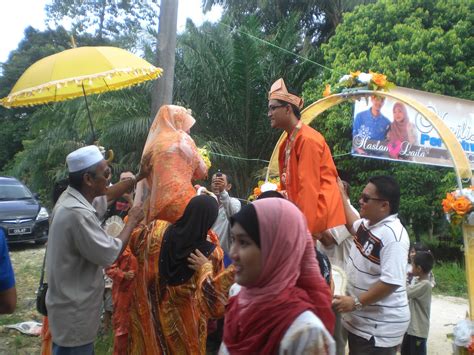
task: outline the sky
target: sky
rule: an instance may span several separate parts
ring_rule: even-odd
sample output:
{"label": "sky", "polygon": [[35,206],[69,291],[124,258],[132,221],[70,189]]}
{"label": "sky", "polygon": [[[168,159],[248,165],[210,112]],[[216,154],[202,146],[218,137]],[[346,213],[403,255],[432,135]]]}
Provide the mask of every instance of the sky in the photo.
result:
{"label": "sky", "polygon": [[[42,30],[46,28],[44,21],[46,17],[44,10],[45,5],[50,3],[52,0],[1,0],[2,10],[0,13],[0,31],[1,35],[0,46],[0,62],[5,62],[8,58],[10,51],[16,49],[19,43],[23,38],[24,29],[30,26]],[[178,32],[182,32],[185,28],[186,18],[191,18],[195,24],[199,25],[206,20],[215,21],[220,18],[222,10],[220,7],[214,6],[212,10],[205,15],[201,11],[201,0],[179,0],[178,17]]]}

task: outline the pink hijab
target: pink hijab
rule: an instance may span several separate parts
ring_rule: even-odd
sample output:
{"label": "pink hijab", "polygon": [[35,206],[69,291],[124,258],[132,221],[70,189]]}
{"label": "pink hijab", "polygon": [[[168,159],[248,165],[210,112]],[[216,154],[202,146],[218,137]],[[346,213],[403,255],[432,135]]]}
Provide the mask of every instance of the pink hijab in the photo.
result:
{"label": "pink hijab", "polygon": [[263,264],[262,272],[254,288],[242,287],[239,296],[239,304],[244,306],[250,303],[266,302],[286,288],[294,287],[299,277],[302,260],[306,246],[306,222],[303,215],[294,204],[286,200],[269,198],[256,201],[252,204],[256,210],[260,234],[260,242]]}
{"label": "pink hijab", "polygon": [[[256,209],[259,225],[262,253],[264,264],[261,276],[259,280],[260,288],[244,292],[244,295],[250,295],[260,301],[264,288],[267,296],[276,294],[284,289],[295,286],[304,290],[313,302],[313,311],[321,320],[332,335],[334,330],[335,318],[332,308],[332,292],[322,275],[317,261],[314,243],[304,215],[292,202],[279,198],[257,200],[253,204]],[[266,233],[267,237],[261,237]],[[247,296],[243,296],[248,302]]]}
{"label": "pink hijab", "polygon": [[296,317],[306,310],[311,310],[319,317],[328,330],[332,333],[334,326],[335,318],[331,308],[332,295],[328,286],[321,275],[314,250],[314,245],[304,216],[294,204],[281,198],[269,198],[256,201],[252,204],[255,208],[259,227],[262,271],[255,285],[250,287],[242,287],[238,295],[230,298],[226,313],[224,329],[224,342],[231,354],[266,353],[275,353],[284,334]]}
{"label": "pink hijab", "polygon": [[404,119],[400,122],[395,120],[391,123],[389,134],[389,143],[395,142],[399,142],[408,141],[408,129],[409,119],[406,107],[400,102],[396,102],[393,106],[393,113],[397,107],[399,109],[403,112]]}

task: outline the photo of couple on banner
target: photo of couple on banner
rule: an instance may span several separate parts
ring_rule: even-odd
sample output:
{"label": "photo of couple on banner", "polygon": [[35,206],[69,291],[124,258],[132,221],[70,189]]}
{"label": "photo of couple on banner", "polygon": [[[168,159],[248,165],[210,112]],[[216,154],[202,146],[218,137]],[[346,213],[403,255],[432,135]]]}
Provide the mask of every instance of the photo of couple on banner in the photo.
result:
{"label": "photo of couple on banner", "polygon": [[[369,99],[356,101],[354,108],[353,127],[352,154],[358,156],[373,157],[371,158],[403,161],[442,166],[451,166],[449,155],[441,139],[434,128],[419,112],[397,100],[376,95],[372,95]],[[474,125],[468,121],[468,112],[472,112],[472,105],[468,101],[404,88],[394,89],[410,97],[420,96],[416,98],[421,102],[425,102],[427,106],[441,117],[454,133],[468,156],[474,169]]]}

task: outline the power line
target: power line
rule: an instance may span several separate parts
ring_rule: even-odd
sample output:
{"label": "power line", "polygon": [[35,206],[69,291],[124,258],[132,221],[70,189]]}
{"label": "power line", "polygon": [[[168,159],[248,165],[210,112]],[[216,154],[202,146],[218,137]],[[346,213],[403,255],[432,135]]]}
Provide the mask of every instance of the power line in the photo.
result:
{"label": "power line", "polygon": [[257,158],[247,158],[235,156],[218,153],[212,152],[211,150],[210,154],[213,155],[215,155],[224,157],[231,158],[239,160],[252,161],[259,161],[267,163],[271,162],[270,161]]}
{"label": "power line", "polygon": [[[256,158],[247,158],[230,155],[222,154],[220,153],[210,152],[210,156],[215,155],[223,157],[235,159],[239,160],[250,161],[258,161],[266,163],[270,163],[270,161],[262,159]],[[350,155],[352,154],[349,151],[348,153],[344,153],[336,155],[333,155],[333,158],[337,158]]]}
{"label": "power line", "polygon": [[334,69],[325,66],[308,58],[292,52],[286,49],[275,44],[260,38],[248,33],[241,30],[237,28],[233,28],[233,27],[223,22],[219,23],[225,26],[226,26],[232,30],[238,32],[247,36],[251,38],[259,41],[270,46],[271,46],[296,57],[303,60],[311,63],[321,67],[322,68],[330,71],[334,71]]}

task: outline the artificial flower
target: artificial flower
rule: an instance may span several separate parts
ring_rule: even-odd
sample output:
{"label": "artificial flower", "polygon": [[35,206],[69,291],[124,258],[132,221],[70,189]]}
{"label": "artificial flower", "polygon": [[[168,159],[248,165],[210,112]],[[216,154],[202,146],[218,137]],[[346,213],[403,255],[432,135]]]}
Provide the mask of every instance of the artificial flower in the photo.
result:
{"label": "artificial flower", "polygon": [[369,71],[372,76],[372,80],[376,85],[380,87],[384,87],[387,83],[387,79],[386,75],[380,74],[381,73],[376,73]]}
{"label": "artificial flower", "polygon": [[201,148],[198,148],[198,154],[200,155],[204,162],[208,170],[212,165],[211,162],[209,155],[209,152],[207,148],[205,146]]}
{"label": "artificial flower", "polygon": [[339,81],[339,83],[344,82],[342,81],[346,81],[352,78],[352,76],[350,75],[345,74],[347,75],[342,76]]}
{"label": "artificial flower", "polygon": [[453,211],[453,204],[455,200],[454,196],[450,193],[447,193],[446,195],[446,199],[443,199],[442,204],[444,213],[448,213],[452,211]]}
{"label": "artificial flower", "polygon": [[272,190],[277,191],[281,191],[281,188],[279,178],[273,178],[275,179],[270,179],[267,181],[259,180],[256,187],[253,190],[253,194],[248,197],[248,201],[252,201],[256,200],[258,196],[264,192]]}
{"label": "artificial flower", "polygon": [[331,95],[331,86],[328,84],[327,83],[325,89],[323,93],[323,97],[327,97],[327,96]]}
{"label": "artificial flower", "polygon": [[362,73],[357,77],[358,81],[364,84],[369,84],[372,79],[372,74]]}
{"label": "artificial flower", "polygon": [[466,188],[453,191],[446,194],[446,198],[442,200],[442,208],[446,215],[447,220],[451,222],[451,224],[455,225],[460,224],[464,222],[470,225],[474,225],[474,191],[470,188]]}
{"label": "artificial flower", "polygon": [[454,211],[459,215],[463,216],[471,210],[472,206],[472,204],[470,200],[464,196],[460,197],[454,201],[453,206]]}
{"label": "artificial flower", "polygon": [[323,97],[327,97],[333,93],[338,93],[360,89],[370,90],[387,91],[395,86],[394,84],[388,81],[386,75],[370,71],[366,73],[359,71],[354,71],[349,74],[343,75],[336,84],[332,87],[327,83],[323,93]]}

